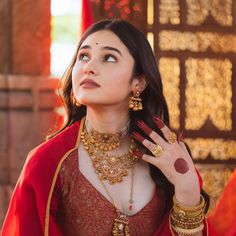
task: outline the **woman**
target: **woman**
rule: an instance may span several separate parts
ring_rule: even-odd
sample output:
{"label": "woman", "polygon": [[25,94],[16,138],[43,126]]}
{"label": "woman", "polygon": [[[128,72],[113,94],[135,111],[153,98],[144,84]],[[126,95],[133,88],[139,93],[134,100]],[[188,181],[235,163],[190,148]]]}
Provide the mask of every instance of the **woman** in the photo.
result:
{"label": "woman", "polygon": [[3,228],[3,236],[10,235],[112,235],[212,235],[211,231],[204,217],[204,213],[207,209],[208,201],[207,195],[201,190],[201,181],[196,172],[191,158],[182,141],[181,135],[177,140],[176,135],[168,129],[169,119],[167,105],[163,95],[161,81],[154,56],[150,46],[144,35],[127,22],[120,20],[105,20],[95,24],[89,28],[82,38],[71,64],[63,77],[62,96],[65,103],[67,119],[64,127],[43,144],[32,151],[29,155],[16,187]]}

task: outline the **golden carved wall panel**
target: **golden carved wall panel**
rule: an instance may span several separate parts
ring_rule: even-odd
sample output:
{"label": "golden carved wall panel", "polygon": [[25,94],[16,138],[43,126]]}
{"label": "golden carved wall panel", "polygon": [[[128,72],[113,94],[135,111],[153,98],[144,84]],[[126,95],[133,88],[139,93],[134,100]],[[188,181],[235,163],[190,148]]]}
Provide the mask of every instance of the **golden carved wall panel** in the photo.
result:
{"label": "golden carved wall panel", "polygon": [[216,167],[213,165],[208,166],[204,165],[197,165],[197,168],[200,172],[203,179],[203,187],[204,189],[213,199],[215,203],[218,201],[222,193],[225,186],[231,175],[233,171],[232,169],[224,167],[225,166],[216,166]]}
{"label": "golden carved wall panel", "polygon": [[180,93],[179,89],[180,77],[180,71],[179,62],[178,58],[164,58],[164,57],[160,59],[159,63],[159,67],[161,75],[163,79],[164,95],[166,96],[167,100],[168,107],[171,111],[170,116],[170,121],[171,127],[175,129],[179,129],[179,121],[180,111],[179,107]]}
{"label": "golden carved wall panel", "polygon": [[160,7],[159,5],[160,11],[160,15],[159,20],[161,24],[165,24],[170,23],[174,25],[176,25],[180,23],[180,9],[179,5],[178,0],[161,0],[160,3]]}
{"label": "golden carved wall panel", "polygon": [[190,146],[192,156],[194,160],[204,160],[208,158],[210,156],[214,159],[216,160],[223,161],[231,159],[236,159],[236,140],[227,140],[221,139],[207,138],[198,138],[194,139],[188,138],[184,141]]}
{"label": "golden carved wall panel", "polygon": [[232,94],[231,80],[232,76],[232,63],[227,59],[223,60],[217,59],[196,59],[190,58],[185,61],[186,69],[186,75],[187,81],[185,93],[186,97],[186,111],[185,128],[188,129],[198,130],[202,127],[207,119],[210,119],[216,128],[222,131],[227,131],[232,129],[232,120],[231,116],[232,112],[232,100],[231,102]]}
{"label": "golden carved wall panel", "polygon": [[170,50],[175,51],[179,51],[188,50],[192,52],[206,52],[209,48],[213,52],[217,53],[218,52],[227,53],[231,52],[236,53],[236,34],[227,34],[207,32],[184,32],[168,30],[162,30],[159,35],[159,45],[161,50],[166,51]]}
{"label": "golden carved wall panel", "polygon": [[[184,135],[187,139],[195,160],[200,163],[219,164],[226,163],[231,166],[236,164],[236,78],[236,1],[230,0],[158,0],[154,1],[154,21],[152,25],[148,24],[148,34],[153,33],[154,37],[154,51],[159,62],[159,66],[162,78],[165,96],[166,96],[169,109],[172,128],[183,131]],[[149,12],[147,16],[153,17]],[[148,11],[151,12],[150,6]]]}
{"label": "golden carved wall panel", "polygon": [[207,18],[210,14],[214,19],[215,21],[221,25],[226,26],[231,26],[233,21],[232,12],[232,0],[186,0],[187,6],[187,23],[191,25],[200,25],[205,22]]}

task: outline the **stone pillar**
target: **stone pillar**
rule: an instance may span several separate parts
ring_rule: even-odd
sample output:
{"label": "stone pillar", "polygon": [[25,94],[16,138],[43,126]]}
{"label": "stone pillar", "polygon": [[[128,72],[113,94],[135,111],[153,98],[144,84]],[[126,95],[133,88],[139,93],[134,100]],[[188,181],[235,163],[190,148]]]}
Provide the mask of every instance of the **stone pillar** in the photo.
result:
{"label": "stone pillar", "polygon": [[40,0],[36,1],[28,0],[1,0],[0,3],[0,90],[0,190],[0,229],[8,206],[10,197],[23,165],[28,152],[43,141],[49,130],[55,122],[56,118],[55,108],[58,104],[58,100],[55,91],[59,80],[49,78],[50,74],[50,0]]}
{"label": "stone pillar", "polygon": [[42,75],[48,76],[50,73],[50,0],[41,0],[37,1],[23,0],[19,1],[15,0],[1,0],[0,5],[0,17],[1,21],[0,36],[0,73],[13,74]]}

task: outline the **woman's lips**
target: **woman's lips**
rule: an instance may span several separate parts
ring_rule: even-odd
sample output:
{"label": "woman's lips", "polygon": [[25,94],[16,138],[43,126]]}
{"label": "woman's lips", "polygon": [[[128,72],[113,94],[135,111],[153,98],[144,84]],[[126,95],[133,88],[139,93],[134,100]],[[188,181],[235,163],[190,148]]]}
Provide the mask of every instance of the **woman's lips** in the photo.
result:
{"label": "woman's lips", "polygon": [[97,83],[90,79],[86,79],[84,80],[80,83],[80,86],[83,88],[96,88],[101,86],[97,84]]}

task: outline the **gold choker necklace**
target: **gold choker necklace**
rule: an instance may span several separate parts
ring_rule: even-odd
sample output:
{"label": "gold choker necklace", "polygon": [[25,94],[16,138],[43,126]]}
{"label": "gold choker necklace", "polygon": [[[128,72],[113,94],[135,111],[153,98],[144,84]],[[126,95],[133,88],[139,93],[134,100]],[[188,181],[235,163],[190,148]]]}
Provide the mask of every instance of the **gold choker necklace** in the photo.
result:
{"label": "gold choker necklace", "polygon": [[114,184],[122,182],[124,176],[128,176],[128,169],[132,168],[131,173],[131,183],[129,205],[128,210],[132,212],[133,204],[134,164],[137,159],[137,157],[133,154],[133,150],[136,149],[136,145],[132,139],[130,140],[130,144],[128,152],[120,156],[115,156],[107,153],[119,146],[120,138],[121,137],[119,133],[113,134],[100,133],[94,130],[89,134],[87,130],[85,125],[81,134],[81,139],[90,157],[99,179],[104,188],[111,199],[115,208],[117,215],[113,225],[112,236],[130,236],[129,227],[129,219],[128,215],[124,214],[118,209],[117,205],[108,189],[103,181],[108,180],[110,184]]}
{"label": "gold choker necklace", "polygon": [[98,131],[92,130],[90,134],[88,134],[86,127],[83,134],[87,137],[86,140],[91,145],[93,145],[96,150],[102,151],[104,152],[113,150],[119,146],[121,134],[119,133],[110,134],[106,133],[99,133]]}
{"label": "gold choker necklace", "polygon": [[114,184],[122,182],[123,178],[128,175],[128,169],[131,169],[134,165],[137,158],[133,153],[133,151],[136,147],[134,142],[131,138],[129,149],[128,152],[122,155],[118,156],[113,155],[108,153],[108,152],[113,150],[119,146],[119,133],[112,134],[100,133],[93,130],[90,135],[87,130],[85,126],[81,134],[81,139],[84,145],[84,147],[87,151],[93,163],[93,167],[94,167],[101,180],[108,180],[110,184]]}

